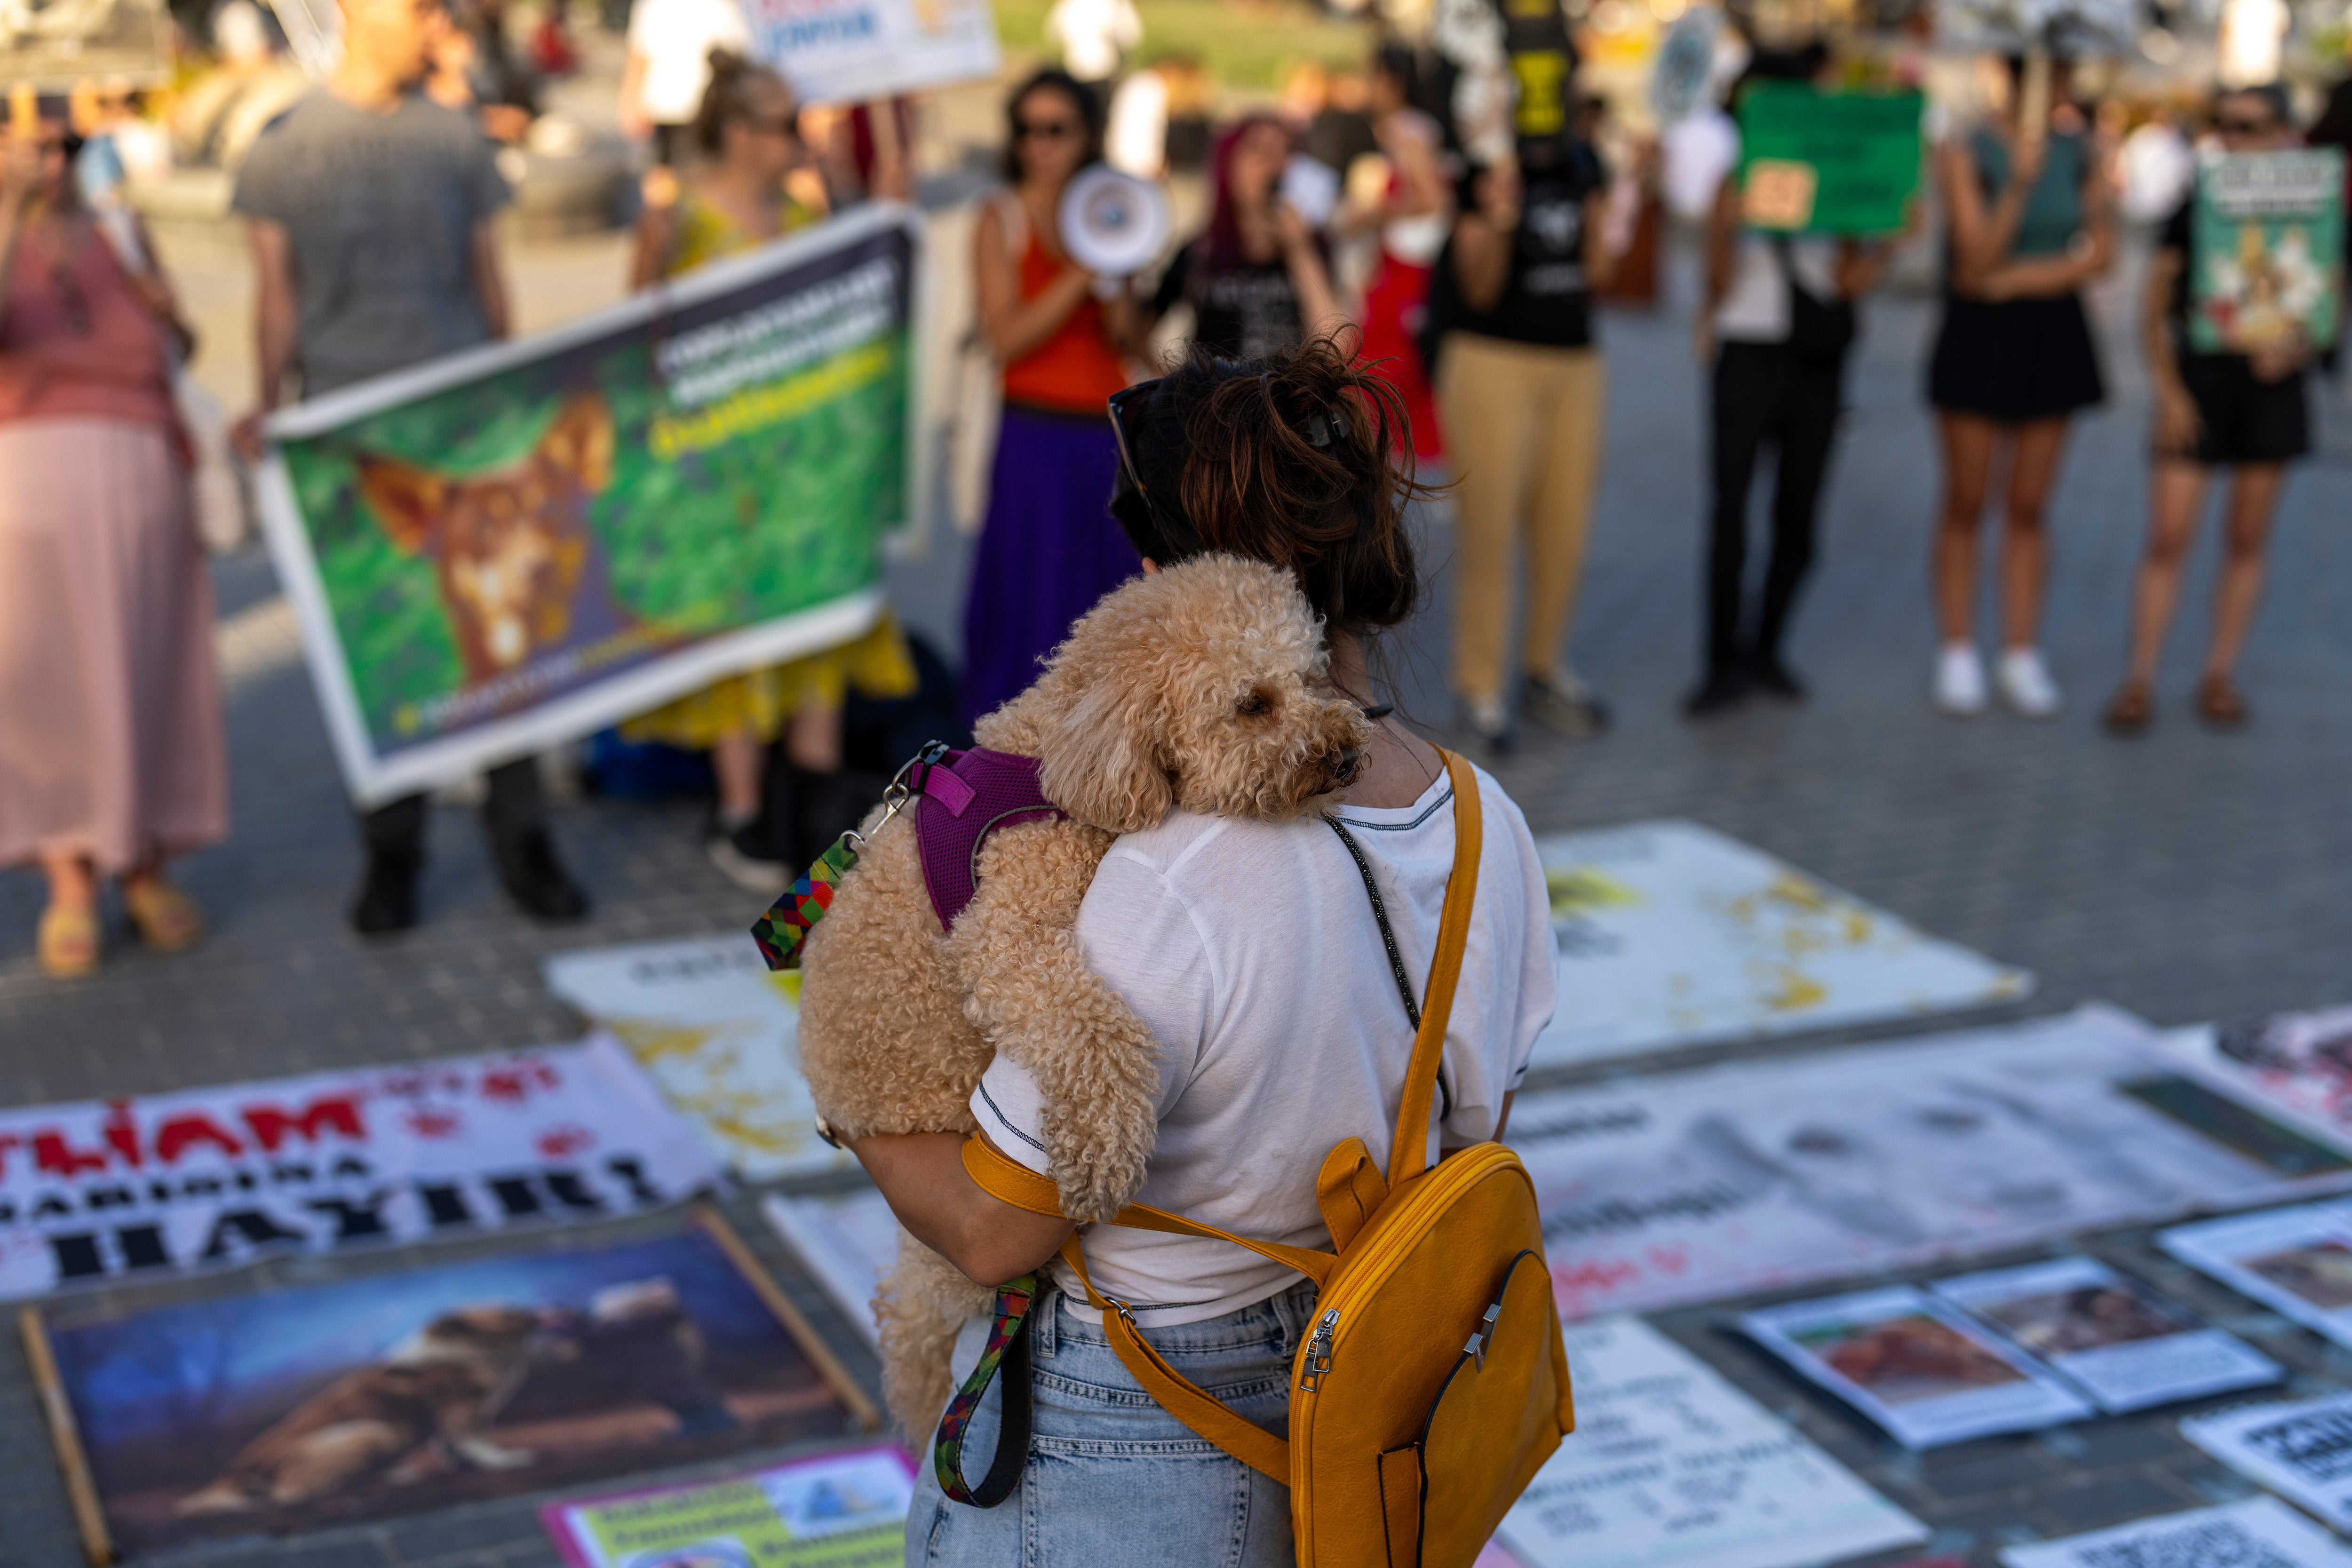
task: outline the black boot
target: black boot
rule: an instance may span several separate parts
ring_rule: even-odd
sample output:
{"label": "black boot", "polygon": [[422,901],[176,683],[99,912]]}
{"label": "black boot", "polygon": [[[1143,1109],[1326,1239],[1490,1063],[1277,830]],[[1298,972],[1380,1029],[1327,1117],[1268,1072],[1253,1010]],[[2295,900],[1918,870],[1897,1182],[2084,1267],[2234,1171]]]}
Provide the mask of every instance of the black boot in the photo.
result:
{"label": "black boot", "polygon": [[1750,690],[1747,671],[1737,666],[1711,666],[1700,681],[1684,699],[1683,710],[1687,719],[1703,720],[1727,712],[1744,702]]}
{"label": "black boot", "polygon": [[492,839],[493,856],[502,887],[520,909],[533,920],[545,923],[569,923],[584,918],[590,907],[586,894],[568,875],[556,857],[551,838],[543,827],[535,827],[510,837],[503,836]]}
{"label": "black boot", "polygon": [[348,914],[352,930],[363,936],[380,936],[411,929],[418,923],[417,886],[423,862],[422,853],[394,849],[372,848],[368,855],[362,883]]}

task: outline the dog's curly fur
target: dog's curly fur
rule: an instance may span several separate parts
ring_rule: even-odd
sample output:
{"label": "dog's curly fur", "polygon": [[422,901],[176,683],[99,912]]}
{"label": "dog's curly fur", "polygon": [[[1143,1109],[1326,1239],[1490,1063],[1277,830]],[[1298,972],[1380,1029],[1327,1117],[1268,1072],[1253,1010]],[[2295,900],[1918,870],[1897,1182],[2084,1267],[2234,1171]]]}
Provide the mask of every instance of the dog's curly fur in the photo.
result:
{"label": "dog's curly fur", "polygon": [[[1171,809],[1268,819],[1297,815],[1345,783],[1371,726],[1329,683],[1322,626],[1286,571],[1261,563],[1209,554],[1139,578],[1108,595],[1076,626],[1034,686],[978,723],[982,746],[1041,759],[1041,790],[1068,819],[1013,826],[985,840],[976,893],[950,932],[940,933],[924,887],[913,825],[904,815],[867,830],[868,845],[803,951],[801,1059],[821,1114],[844,1135],[974,1130],[968,1100],[997,1051],[1029,1069],[1045,1099],[1044,1135],[1065,1214],[1086,1222],[1108,1219],[1140,1187],[1156,1135],[1157,1046],[1146,1026],[1087,967],[1073,935],[1080,901],[1114,837],[1157,824]],[[947,1400],[952,1337],[992,1294],[902,1231],[898,1263],[877,1299],[887,1404],[903,1428],[919,1441]]]}

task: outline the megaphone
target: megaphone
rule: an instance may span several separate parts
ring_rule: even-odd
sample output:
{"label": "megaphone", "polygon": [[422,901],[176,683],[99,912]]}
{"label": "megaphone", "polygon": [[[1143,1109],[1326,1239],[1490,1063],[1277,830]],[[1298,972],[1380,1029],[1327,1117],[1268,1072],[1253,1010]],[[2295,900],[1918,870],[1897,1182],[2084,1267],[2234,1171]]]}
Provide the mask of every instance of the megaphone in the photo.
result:
{"label": "megaphone", "polygon": [[1156,259],[1171,237],[1171,220],[1166,198],[1158,187],[1100,163],[1083,170],[1070,181],[1059,207],[1061,237],[1067,254],[1085,268],[1107,279],[1123,278],[1138,272]]}

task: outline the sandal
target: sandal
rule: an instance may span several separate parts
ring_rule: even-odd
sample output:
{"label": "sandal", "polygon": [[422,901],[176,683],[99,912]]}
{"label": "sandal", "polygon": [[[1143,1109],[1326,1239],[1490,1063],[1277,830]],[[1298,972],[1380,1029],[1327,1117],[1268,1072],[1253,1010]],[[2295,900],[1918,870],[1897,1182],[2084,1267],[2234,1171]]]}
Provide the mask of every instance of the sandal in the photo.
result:
{"label": "sandal", "polygon": [[2131,736],[2144,732],[2152,721],[2154,708],[2151,688],[2147,683],[2133,680],[2126,683],[2117,692],[2105,710],[2103,722],[2108,731],[2117,735]]}
{"label": "sandal", "polygon": [[194,945],[205,934],[202,914],[184,892],[159,879],[152,878],[123,886],[124,905],[142,942],[163,954],[182,952]]}
{"label": "sandal", "polygon": [[38,921],[37,947],[39,964],[44,973],[55,979],[83,978],[97,972],[100,960],[100,926],[94,909],[68,909],[53,905],[45,910]]}
{"label": "sandal", "polygon": [[2209,673],[2200,683],[2195,703],[2197,714],[2209,727],[2222,730],[2236,730],[2243,727],[2250,719],[2248,705],[2228,675]]}

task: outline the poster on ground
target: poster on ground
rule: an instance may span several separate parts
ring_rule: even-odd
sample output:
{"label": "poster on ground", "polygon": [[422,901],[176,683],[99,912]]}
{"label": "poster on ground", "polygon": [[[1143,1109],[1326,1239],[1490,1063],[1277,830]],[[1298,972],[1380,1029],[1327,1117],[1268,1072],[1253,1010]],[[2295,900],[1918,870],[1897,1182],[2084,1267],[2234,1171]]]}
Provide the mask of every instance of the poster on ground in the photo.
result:
{"label": "poster on ground", "polygon": [[2171,1228],[2158,1234],[2159,1248],[2233,1289],[2339,1344],[2352,1349],[2352,1212],[2333,1204],[2301,1205],[2242,1215]]}
{"label": "poster on ground", "polygon": [[755,51],[784,75],[803,104],[853,103],[996,77],[1000,64],[997,30],[989,0],[743,0]]}
{"label": "poster on ground", "polygon": [[2139,1521],[2042,1544],[2009,1547],[2000,1556],[2004,1568],[2352,1568],[2352,1553],[2278,1500],[2266,1497]]}
{"label": "poster on ground", "polygon": [[171,27],[163,0],[19,0],[0,16],[0,89],[26,85],[38,92],[63,94],[81,83],[115,82],[132,87],[162,86],[172,75]]}
{"label": "poster on ground", "polygon": [[692,1128],[668,1109],[614,1040],[598,1035],[579,1045],[310,1075],[129,1099],[0,1110],[0,1299],[37,1295],[66,1286],[137,1281],[297,1252],[326,1253],[425,1239],[475,1237],[515,1226],[605,1218],[677,1204],[709,1187],[721,1174]]}
{"label": "poster on ground", "polygon": [[2201,1026],[2166,1032],[2163,1044],[2189,1069],[2260,1103],[2335,1143],[2352,1147],[2352,1006],[2284,1015],[2218,1026]]}
{"label": "poster on ground", "polygon": [[650,1239],[469,1259],[121,1314],[55,1319],[45,1326],[80,1450],[99,1491],[112,1546],[131,1555],[219,1536],[299,1531],[561,1487],[786,1444],[846,1436],[871,1407],[802,1323],[779,1314],[775,1285],[748,1268],[740,1242],[707,1214],[700,1224]]}
{"label": "poster on ground", "polygon": [[2341,331],[2345,163],[2340,148],[2214,154],[2200,163],[2192,217],[2189,342],[2200,353],[2252,353],[2331,346]]}
{"label": "poster on ground", "polygon": [[1695,1356],[1637,1318],[1614,1317],[1567,1327],[1565,1337],[1577,1402],[1578,1431],[1547,1462],[1507,1517],[1496,1537],[1528,1568],[1796,1568],[1921,1542],[1929,1532],[1784,1422],[1766,1411]]}
{"label": "poster on ground", "polygon": [[340,766],[354,799],[370,805],[588,733],[735,672],[832,647],[866,630],[881,613],[879,542],[908,507],[917,219],[905,208],[881,203],[692,274],[549,333],[468,351],[341,390],[274,415],[258,488],[268,545],[295,610]]}
{"label": "poster on ground", "polygon": [[1740,176],[1745,222],[1762,230],[1859,236],[1895,234],[1906,229],[1925,164],[1922,132],[1925,99],[1919,92],[1825,91],[1806,83],[1764,80],[1752,83],[1738,96],[1738,113],[1741,142]]}
{"label": "poster on ground", "polygon": [[815,1110],[797,1059],[798,973],[771,973],[751,941],[740,932],[587,950],[550,956],[542,967],[549,990],[620,1040],[675,1108],[701,1131],[715,1153],[745,1180],[761,1182],[789,1175],[851,1168],[853,1157],[824,1143],[814,1132]]}
{"label": "poster on ground", "polygon": [[834,1196],[767,1195],[762,1201],[762,1214],[849,1321],[878,1350],[878,1332],[873,1305],[881,1279],[895,1262],[898,1239],[898,1221],[880,1193],[870,1190]]}
{"label": "poster on ground", "polygon": [[2156,1220],[2352,1184],[2352,1160],[2182,1074],[2153,1046],[2153,1031],[2118,1010],[2095,1005],[2034,1022],[1675,1072],[1520,1097],[1507,1135],[1535,1182],[1559,1302],[1569,1317],[1676,1305],[1977,1255],[2097,1226]]}
{"label": "poster on ground", "polygon": [[1937,1296],[1972,1313],[2090,1396],[2105,1413],[2118,1414],[2280,1382],[2285,1371],[2268,1356],[2092,1258],[2074,1257],[1937,1281],[1931,1288]]}
{"label": "poster on ground", "polygon": [[2183,1437],[2256,1482],[2275,1490],[2340,1531],[2352,1531],[2352,1394],[2337,1394],[2319,1399],[2245,1405],[2184,1420],[2179,1427]]}
{"label": "poster on ground", "polygon": [[1662,820],[1540,839],[1559,963],[1559,1008],[1532,1050],[1536,1068],[1574,1064],[1677,1047],[1763,1037],[2012,1002],[2031,993],[2032,975],[1928,936],[1746,844],[1692,822]]}
{"label": "poster on ground", "polygon": [[1916,1288],[1893,1287],[1774,1308],[1740,1316],[1741,1329],[1804,1377],[1839,1395],[1909,1448],[1926,1448],[2000,1433],[2040,1429],[2095,1414],[2095,1407],[2032,1358],[1998,1341],[1960,1313]]}
{"label": "poster on ground", "polygon": [[875,1446],[714,1479],[595,1497],[544,1506],[541,1519],[570,1568],[898,1568],[912,1490],[909,1458],[896,1447]]}

